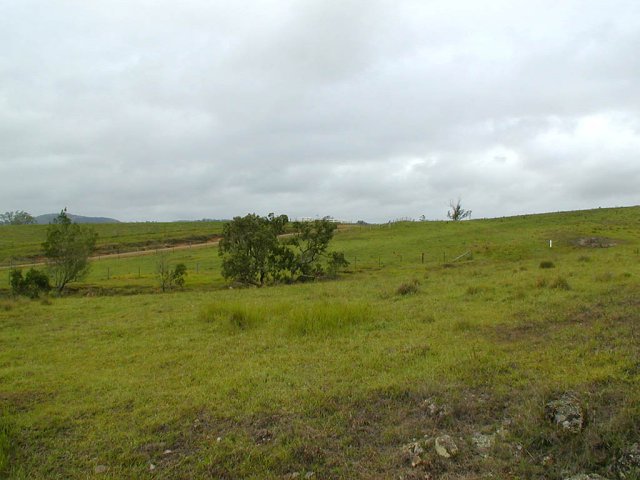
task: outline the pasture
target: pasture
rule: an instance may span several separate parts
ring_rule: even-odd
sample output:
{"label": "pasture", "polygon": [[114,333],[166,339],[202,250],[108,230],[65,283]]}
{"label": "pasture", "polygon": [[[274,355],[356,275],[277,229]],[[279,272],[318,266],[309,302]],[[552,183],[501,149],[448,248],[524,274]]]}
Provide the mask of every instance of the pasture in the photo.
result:
{"label": "pasture", "polygon": [[[90,274],[65,297],[30,300],[10,297],[5,274],[0,279],[0,473],[10,479],[92,478],[335,479],[479,479],[484,478],[561,479],[577,473],[596,473],[616,479],[619,458],[640,437],[640,206],[459,222],[423,222],[351,227],[337,232],[331,249],[344,251],[351,265],[338,279],[261,288],[230,288],[222,281],[216,246],[165,252],[171,262],[188,265],[185,289],[160,294],[155,275],[156,255],[95,260]],[[585,416],[584,427],[577,433],[564,432],[545,417],[545,404],[568,391],[577,398]],[[433,450],[433,438],[449,434],[460,452],[448,459]],[[21,233],[11,229],[12,240],[0,243],[0,257],[16,256]],[[166,231],[149,231],[124,244],[169,237]],[[489,447],[480,450],[474,439],[482,434],[493,439]],[[214,235],[220,231],[199,222],[197,235]],[[415,441],[426,451],[416,454]],[[32,229],[21,230],[30,240]]]}

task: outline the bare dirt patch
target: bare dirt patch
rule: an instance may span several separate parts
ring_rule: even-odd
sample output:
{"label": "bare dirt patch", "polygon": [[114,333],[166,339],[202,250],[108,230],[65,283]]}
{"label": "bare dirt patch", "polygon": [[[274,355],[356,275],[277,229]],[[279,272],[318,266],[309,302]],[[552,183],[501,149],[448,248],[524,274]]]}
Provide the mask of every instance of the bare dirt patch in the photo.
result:
{"label": "bare dirt patch", "polygon": [[608,248],[617,245],[619,241],[604,237],[582,237],[574,240],[574,244],[579,247],[596,248]]}

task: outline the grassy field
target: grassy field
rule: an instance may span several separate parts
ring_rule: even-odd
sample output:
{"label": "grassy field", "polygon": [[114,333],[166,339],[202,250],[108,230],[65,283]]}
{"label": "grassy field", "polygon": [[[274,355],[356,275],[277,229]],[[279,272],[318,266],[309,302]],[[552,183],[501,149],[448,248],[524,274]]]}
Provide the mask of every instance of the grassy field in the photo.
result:
{"label": "grassy field", "polygon": [[[89,226],[98,232],[97,253],[103,254],[125,252],[146,249],[154,249],[177,244],[205,242],[218,236],[222,231],[223,222],[206,222],[200,222],[133,223],[94,224]],[[43,254],[41,246],[46,236],[47,225],[9,225],[0,227],[0,266],[25,262],[39,257]]]}
{"label": "grassy field", "polygon": [[[352,228],[337,234],[333,248],[344,251],[352,266],[338,280],[254,289],[229,289],[223,285],[216,248],[169,251],[170,262],[184,261],[189,267],[186,289],[161,295],[154,275],[156,256],[94,261],[91,274],[71,296],[32,301],[7,297],[0,301],[0,473],[7,478],[163,478],[268,479],[272,478],[453,479],[510,478],[561,479],[583,471],[616,478],[615,464],[627,447],[640,439],[640,208],[632,207],[452,223],[428,222]],[[545,419],[544,404],[566,392],[573,392],[584,412],[585,426],[579,433],[566,433]],[[448,433],[461,452],[448,460],[434,452],[432,438]],[[472,440],[478,433],[492,437],[493,446],[480,451]],[[409,451],[414,440],[424,439],[419,463]]]}

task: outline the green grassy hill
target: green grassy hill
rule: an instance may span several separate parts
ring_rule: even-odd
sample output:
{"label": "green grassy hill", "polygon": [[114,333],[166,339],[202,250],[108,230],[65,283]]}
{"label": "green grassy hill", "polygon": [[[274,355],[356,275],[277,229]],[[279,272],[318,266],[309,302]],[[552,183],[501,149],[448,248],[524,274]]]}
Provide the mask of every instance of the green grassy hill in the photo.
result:
{"label": "green grassy hill", "polygon": [[[177,244],[204,242],[216,237],[221,233],[223,222],[170,222],[164,223],[148,222],[146,223],[124,223],[96,224],[90,226],[99,234],[96,253],[103,254],[125,252],[146,249],[160,248]],[[46,236],[47,225],[9,225],[0,227],[0,265],[17,264],[36,259],[42,255],[41,245]]]}
{"label": "green grassy hill", "polygon": [[[226,289],[221,279],[216,247],[172,252],[169,260],[186,262],[189,268],[185,291],[157,294],[154,256],[97,261],[76,295],[35,301],[8,298],[0,301],[0,473],[7,478],[159,478],[478,479],[485,478],[562,479],[578,473],[595,473],[617,479],[627,451],[640,438],[640,207],[461,222],[427,222],[351,228],[337,233],[333,248],[344,251],[352,264],[340,280],[252,289]],[[584,422],[579,432],[571,432],[548,421],[544,405],[570,392]],[[436,453],[435,439],[449,434],[460,452],[447,459]],[[136,290],[150,293],[123,296]]]}

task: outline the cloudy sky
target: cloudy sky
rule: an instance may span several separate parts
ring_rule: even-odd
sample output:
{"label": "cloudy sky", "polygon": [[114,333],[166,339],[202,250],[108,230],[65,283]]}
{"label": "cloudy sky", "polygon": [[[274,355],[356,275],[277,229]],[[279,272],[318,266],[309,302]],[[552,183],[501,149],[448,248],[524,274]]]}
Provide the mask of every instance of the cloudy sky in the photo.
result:
{"label": "cloudy sky", "polygon": [[23,209],[35,215],[67,208],[72,213],[115,217],[123,221],[226,218],[251,212],[383,221],[400,217],[444,219],[450,199],[458,199],[478,217],[640,204],[640,3],[636,0],[423,1],[399,0],[220,1],[202,0],[0,0],[0,211]]}

